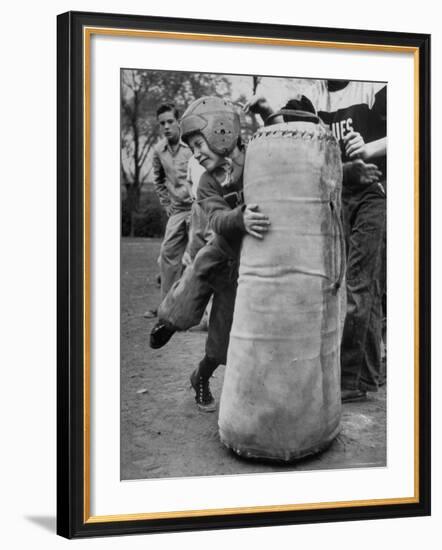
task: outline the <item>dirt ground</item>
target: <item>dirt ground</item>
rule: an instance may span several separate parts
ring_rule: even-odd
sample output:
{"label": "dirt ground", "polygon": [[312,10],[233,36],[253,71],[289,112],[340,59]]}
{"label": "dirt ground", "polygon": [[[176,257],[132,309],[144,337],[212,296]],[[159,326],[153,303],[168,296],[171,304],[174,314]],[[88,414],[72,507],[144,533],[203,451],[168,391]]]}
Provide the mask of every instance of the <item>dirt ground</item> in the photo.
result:
{"label": "dirt ground", "polygon": [[[152,350],[149,346],[149,333],[156,320],[143,318],[143,312],[158,305],[159,289],[156,283],[158,254],[160,245],[160,239],[135,239],[123,238],[121,247],[121,480],[268,472],[286,470],[314,470],[336,468],[381,467],[386,465],[386,390],[385,385],[379,392],[370,394],[367,402],[346,404],[343,408],[341,433],[327,450],[316,456],[288,465],[265,463],[241,459],[222,445],[218,436],[217,413],[203,413],[196,408],[189,380],[190,374],[202,357],[206,332],[187,332],[175,334],[169,344],[160,350]],[[219,367],[211,384],[212,392],[218,401],[220,397],[225,367]]]}

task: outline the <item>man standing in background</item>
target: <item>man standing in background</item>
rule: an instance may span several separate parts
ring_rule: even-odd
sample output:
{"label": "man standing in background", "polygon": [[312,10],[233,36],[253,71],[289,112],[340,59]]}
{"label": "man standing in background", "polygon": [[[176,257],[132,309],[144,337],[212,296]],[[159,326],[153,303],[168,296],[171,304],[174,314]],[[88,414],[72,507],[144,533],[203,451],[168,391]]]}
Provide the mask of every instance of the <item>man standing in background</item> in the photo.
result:
{"label": "man standing in background", "polygon": [[[172,285],[181,275],[183,267],[182,259],[188,242],[188,236],[191,208],[193,199],[187,180],[188,161],[192,154],[188,146],[180,140],[179,117],[178,112],[173,104],[162,104],[157,111],[157,117],[163,137],[154,149],[153,159],[154,187],[159,199],[161,206],[165,209],[168,216],[164,238],[160,250],[159,263],[161,283],[161,302]],[[157,315],[157,310],[149,310],[145,312],[144,317],[151,318]]]}
{"label": "man standing in background", "polygon": [[342,197],[344,226],[347,245],[347,309],[341,345],[341,385],[343,402],[366,400],[367,391],[378,391],[381,369],[382,313],[382,297],[385,283],[383,273],[385,248],[384,244],[386,227],[386,106],[387,96],[385,83],[338,80],[318,81],[318,93],[315,101],[318,114],[325,123],[329,125],[341,148],[344,173]]}

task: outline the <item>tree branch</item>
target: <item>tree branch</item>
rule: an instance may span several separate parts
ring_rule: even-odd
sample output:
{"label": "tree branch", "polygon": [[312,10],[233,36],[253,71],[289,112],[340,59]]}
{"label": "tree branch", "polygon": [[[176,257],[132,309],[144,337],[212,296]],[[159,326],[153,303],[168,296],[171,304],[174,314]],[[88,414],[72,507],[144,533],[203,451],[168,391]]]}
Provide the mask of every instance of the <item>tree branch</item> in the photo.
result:
{"label": "tree branch", "polygon": [[147,157],[150,150],[150,148],[144,148],[140,156],[140,162],[139,160],[140,167],[143,165]]}

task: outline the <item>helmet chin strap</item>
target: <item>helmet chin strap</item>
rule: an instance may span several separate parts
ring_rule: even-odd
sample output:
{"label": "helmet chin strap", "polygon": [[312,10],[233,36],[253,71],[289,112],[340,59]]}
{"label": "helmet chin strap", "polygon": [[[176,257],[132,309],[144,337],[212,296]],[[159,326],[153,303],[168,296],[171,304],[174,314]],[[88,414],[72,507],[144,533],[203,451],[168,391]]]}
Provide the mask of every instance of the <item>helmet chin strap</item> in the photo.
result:
{"label": "helmet chin strap", "polygon": [[222,168],[225,176],[221,182],[217,177],[217,180],[222,187],[230,185],[236,181],[236,178],[240,172],[238,169],[242,169],[244,165],[244,153],[239,149],[235,147],[234,151],[228,155],[224,157],[225,162],[218,168]]}
{"label": "helmet chin strap", "polygon": [[224,170],[225,176],[224,180],[218,182],[223,187],[230,185],[232,183],[233,167],[233,161],[229,156],[225,156],[227,157],[224,157],[224,161],[225,161],[219,168]]}
{"label": "helmet chin strap", "polygon": [[240,148],[237,146],[235,146],[235,147],[231,153],[229,154],[227,158],[228,158],[235,164],[239,166],[242,166],[242,162],[237,162],[237,159],[241,157],[242,156],[242,152]]}

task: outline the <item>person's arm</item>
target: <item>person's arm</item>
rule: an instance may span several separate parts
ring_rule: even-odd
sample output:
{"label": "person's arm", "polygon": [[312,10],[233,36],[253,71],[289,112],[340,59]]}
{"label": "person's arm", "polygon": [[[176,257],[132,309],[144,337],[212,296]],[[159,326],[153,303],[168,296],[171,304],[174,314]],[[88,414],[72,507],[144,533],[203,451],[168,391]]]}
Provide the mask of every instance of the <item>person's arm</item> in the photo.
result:
{"label": "person's arm", "polygon": [[232,209],[223,197],[216,183],[211,176],[207,174],[202,174],[197,191],[197,200],[206,215],[208,219],[210,228],[217,234],[230,238],[243,235],[246,231],[243,220],[243,210],[246,206],[242,205]]}
{"label": "person's arm", "polygon": [[[349,159],[353,160],[359,158],[363,160],[369,160],[386,156],[387,151],[386,124],[386,105],[387,97],[385,84],[377,90],[374,96],[373,104],[370,109],[369,119],[370,121],[370,135],[378,138],[366,143],[359,132],[351,132],[344,138],[345,152]],[[374,83],[373,86],[379,86]]]}
{"label": "person's arm", "polygon": [[343,163],[343,184],[364,185],[379,182],[382,175],[382,173],[375,164],[368,164],[360,159]]}
{"label": "person's arm", "polygon": [[233,238],[243,235],[247,233],[258,239],[262,239],[264,235],[269,229],[270,223],[267,216],[259,212],[259,205],[241,205],[231,209],[225,199],[221,196],[216,183],[209,177],[206,178],[202,177],[197,192],[197,199],[208,217],[211,229],[216,233],[229,238]]}
{"label": "person's arm", "polygon": [[368,143],[366,143],[360,133],[352,131],[344,138],[345,152],[350,160],[357,159],[368,160],[386,155],[387,143],[387,138],[385,137],[379,139]]}
{"label": "person's arm", "polygon": [[366,159],[370,159],[386,155],[387,147],[387,139],[388,138],[384,137],[366,144]]}
{"label": "person's arm", "polygon": [[[256,94],[252,96],[248,102],[244,106],[244,112],[246,113],[251,112],[257,114],[259,114],[265,126],[269,125],[268,124],[268,118],[275,113],[274,112],[267,100],[264,96]],[[270,123],[275,124],[283,122],[283,117],[281,116],[272,118]]]}
{"label": "person's arm", "polygon": [[166,181],[166,175],[159,156],[156,149],[153,154],[152,162],[154,178],[153,181],[154,188],[159,199],[160,204],[166,211],[169,216],[170,213],[170,207],[171,205],[170,196],[165,183]]}

